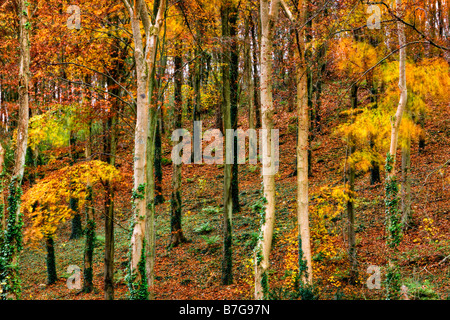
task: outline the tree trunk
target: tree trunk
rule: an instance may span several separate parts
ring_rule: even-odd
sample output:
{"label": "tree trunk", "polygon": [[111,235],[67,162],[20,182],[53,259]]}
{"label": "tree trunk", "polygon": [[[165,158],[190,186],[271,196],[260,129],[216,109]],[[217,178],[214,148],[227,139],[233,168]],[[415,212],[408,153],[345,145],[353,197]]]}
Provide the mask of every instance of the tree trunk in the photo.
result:
{"label": "tree trunk", "polygon": [[[69,200],[69,207],[74,213],[71,224],[71,234],[69,240],[81,238],[82,234],[82,223],[81,216],[78,210],[78,199],[71,197]],[[75,145],[76,139],[73,132],[71,130],[69,141],[70,145],[71,161],[72,166],[78,159],[78,154],[72,149]]]}
{"label": "tree trunk", "polygon": [[[309,134],[309,127],[310,123],[308,105],[308,71],[306,63],[305,37],[297,31],[295,31],[296,44],[297,48],[295,51],[295,62],[298,67],[295,70],[296,74],[297,96],[297,108],[298,118],[296,170],[297,178],[297,221],[299,237],[298,250],[299,275],[301,280],[305,283],[312,284],[312,263],[310,239],[309,216],[308,206],[309,202],[308,169],[310,165],[308,160]],[[308,14],[304,1],[299,1],[298,6],[300,13],[298,24],[305,25]],[[281,0],[281,4],[286,14],[293,24],[297,22],[285,2]]]}
{"label": "tree trunk", "polygon": [[163,177],[162,166],[162,143],[161,139],[162,129],[162,114],[161,109],[157,113],[158,117],[156,126],[155,143],[155,159],[154,163],[155,169],[155,205],[161,204],[165,201],[162,193],[162,181]]}
{"label": "tree trunk", "polygon": [[[406,50],[405,46],[406,42],[404,27],[403,23],[399,21],[397,24],[398,34],[399,48],[399,81],[400,97],[397,109],[395,116],[391,120],[391,137],[389,153],[392,159],[392,163],[393,169],[388,173],[388,177],[391,178],[395,175],[395,166],[396,154],[398,142],[398,134],[401,121],[406,106],[407,98],[406,75],[405,69],[406,57]],[[402,0],[396,0],[396,6],[397,12],[402,9]]]}
{"label": "tree trunk", "polygon": [[[156,122],[154,118],[155,112],[153,104],[151,115],[150,110],[153,93],[156,54],[159,31],[165,19],[165,7],[166,1],[154,1],[153,15],[154,19],[150,18],[146,4],[141,0],[135,0],[132,6],[128,0],[122,0],[130,16],[134,42],[134,51],[136,70],[137,86],[135,140],[134,155],[134,188],[133,192],[134,210],[134,225],[131,242],[130,280],[128,284],[131,292],[132,299],[148,299],[148,290],[153,285],[154,239],[153,227],[154,223],[154,185],[153,172],[154,140],[155,127],[150,127],[150,123],[154,126]],[[143,43],[143,37],[141,33],[140,19],[144,28],[146,44]],[[149,164],[148,158],[152,160]]]}
{"label": "tree trunk", "polygon": [[[96,239],[95,230],[96,225],[95,220],[95,214],[93,196],[93,187],[91,182],[87,180],[86,191],[86,202],[85,206],[86,216],[86,223],[85,234],[86,238],[84,252],[83,288],[82,291],[86,293],[92,292],[93,288],[93,258],[95,246],[95,237]],[[91,123],[89,123],[88,135],[86,149],[86,159],[87,161],[91,160],[92,149],[91,132]]]}
{"label": "tree trunk", "polygon": [[[171,237],[169,247],[176,247],[181,243],[186,241],[182,231],[182,208],[181,187],[182,179],[181,181],[182,168],[182,164],[177,164],[173,161],[172,166],[172,182],[171,205]],[[177,53],[174,59],[175,70],[174,81],[174,130],[182,128],[182,94],[183,72],[181,49],[178,45],[176,49]]]}
{"label": "tree trunk", "polygon": [[[231,126],[236,132],[238,125],[238,87],[239,76],[238,72],[239,68],[238,32],[238,10],[235,5],[231,5],[229,15],[230,42],[231,40],[230,51],[230,98]],[[237,134],[234,138],[234,156],[232,168],[232,175],[231,186],[233,213],[241,212],[239,201],[239,184],[238,173],[239,173],[237,141]]]}
{"label": "tree trunk", "polygon": [[243,57],[244,61],[244,80],[246,93],[246,100],[248,107],[248,117],[249,129],[255,129],[255,120],[254,97],[254,88],[252,74],[251,46],[250,39],[250,24],[251,14],[250,10],[248,16],[245,22],[245,28],[244,51]]}
{"label": "tree trunk", "polygon": [[[297,220],[299,236],[298,253],[299,251],[299,269],[301,278],[304,283],[312,284],[312,262],[310,240],[309,215],[309,192],[308,179],[310,171],[310,162],[311,156],[309,150],[309,127],[310,123],[309,116],[309,95],[310,88],[308,88],[308,69],[306,65],[306,56],[304,36],[296,31],[296,37],[297,49],[295,52],[297,66],[296,71],[297,95],[298,131],[297,152]],[[306,22],[307,14],[304,1],[298,3],[299,10],[301,10],[299,23],[303,24]]]}
{"label": "tree trunk", "polygon": [[274,156],[271,151],[272,141],[273,117],[272,78],[272,50],[273,28],[278,15],[279,5],[279,0],[271,0],[269,9],[269,0],[260,0],[261,32],[260,60],[261,76],[261,91],[262,139],[262,158],[263,194],[265,199],[264,218],[261,225],[261,236],[256,247],[255,256],[255,299],[262,299],[268,296],[268,279],[269,257],[271,249],[275,216],[275,176],[272,170]]}
{"label": "tree trunk", "polygon": [[255,128],[261,128],[261,114],[260,107],[261,103],[260,88],[260,79],[258,69],[257,67],[258,63],[258,53],[257,46],[258,48],[258,43],[256,39],[256,27],[253,20],[251,13],[250,16],[250,25],[252,44],[253,76],[253,87],[254,99],[253,97],[256,121]]}
{"label": "tree trunk", "polygon": [[[105,217],[104,225],[105,229],[104,280],[104,295],[105,300],[114,300],[114,204],[115,190],[113,185],[107,180],[104,185],[105,191],[104,209]],[[104,161],[115,167],[118,136],[118,124],[119,102],[113,97],[120,96],[120,91],[112,80],[108,77],[108,87],[111,88],[112,96],[111,98],[112,102],[109,117],[105,120],[104,145]],[[119,79],[121,75],[118,74],[123,67],[121,63],[112,71],[112,77]]]}
{"label": "tree trunk", "polygon": [[17,284],[19,276],[17,269],[10,266],[17,264],[17,256],[22,248],[22,221],[20,210],[21,186],[24,172],[28,135],[29,109],[29,82],[31,77],[30,70],[30,63],[29,16],[28,3],[24,0],[17,0],[17,15],[19,18],[19,42],[20,54],[18,87],[19,109],[18,115],[17,136],[16,148],[14,154],[14,165],[9,188],[8,199],[7,222],[6,231],[4,235],[5,240],[0,249],[3,256],[0,262],[0,283],[8,283],[9,289],[2,292],[0,298],[8,298],[12,295],[19,299],[21,289]]}
{"label": "tree trunk", "polygon": [[154,198],[155,191],[154,168],[155,146],[155,138],[157,127],[157,110],[154,105],[150,110],[149,115],[149,124],[148,126],[149,130],[147,140],[147,164],[148,162],[147,171],[147,181],[146,194],[148,195],[146,204],[145,239],[146,245],[145,249],[146,261],[146,272],[147,284],[149,292],[149,299],[154,300],[154,276],[155,254],[156,237],[155,222],[155,203]]}
{"label": "tree trunk", "polygon": [[5,150],[0,142],[0,232],[4,232],[6,229],[6,214],[5,201],[3,192],[4,188],[4,170]]}
{"label": "tree trunk", "polygon": [[[396,156],[398,141],[398,136],[401,120],[406,106],[407,98],[406,75],[405,71],[406,55],[406,49],[405,47],[406,41],[403,23],[398,20],[397,25],[399,48],[399,81],[398,85],[400,90],[400,97],[395,116],[391,120],[391,136],[390,147],[386,162],[386,185],[385,189],[386,193],[385,197],[388,235],[387,244],[389,248],[388,257],[388,262],[389,266],[386,275],[387,299],[394,299],[398,298],[400,285],[397,276],[395,275],[397,266],[395,250],[397,250],[402,238],[401,221],[398,211],[398,187],[395,168],[396,162]],[[396,15],[403,16],[402,0],[396,0]]]}
{"label": "tree trunk", "polygon": [[[354,193],[355,183],[355,170],[354,165],[348,164],[347,170],[348,192],[349,199],[347,202],[347,231],[348,249],[348,253],[350,268],[350,283],[355,285],[357,278],[357,267],[356,246],[355,223]],[[351,106],[352,110],[356,109],[358,105],[358,85],[353,83],[351,90]],[[348,158],[355,152],[354,139],[350,135],[348,143]]]}
{"label": "tree trunk", "polygon": [[[231,1],[224,1],[221,8],[222,37],[224,41],[224,45],[222,48],[222,79],[223,83],[222,92],[222,106],[224,129],[225,132],[232,128],[231,83],[231,78],[230,69],[232,53],[227,42],[231,36],[230,23],[230,14],[232,11],[232,5]],[[232,213],[233,209],[232,194],[232,167],[227,156],[224,166],[224,192],[223,199],[224,203],[223,220],[223,245],[222,268],[222,284],[227,285],[231,284],[233,280],[232,271]],[[235,138],[230,135],[225,135],[225,155],[230,155],[233,150],[230,150],[231,144],[230,140]]]}
{"label": "tree trunk", "polygon": [[52,235],[46,235],[45,238],[47,254],[46,258],[47,272],[47,284],[49,285],[54,283],[57,281],[57,277],[55,260],[54,241]]}
{"label": "tree trunk", "polygon": [[401,189],[402,193],[401,209],[402,213],[402,224],[404,230],[410,227],[411,221],[411,180],[410,176],[411,162],[411,156],[410,158],[411,150],[411,138],[409,134],[408,135],[406,145],[402,147],[402,164],[401,168],[402,176],[402,185]]}

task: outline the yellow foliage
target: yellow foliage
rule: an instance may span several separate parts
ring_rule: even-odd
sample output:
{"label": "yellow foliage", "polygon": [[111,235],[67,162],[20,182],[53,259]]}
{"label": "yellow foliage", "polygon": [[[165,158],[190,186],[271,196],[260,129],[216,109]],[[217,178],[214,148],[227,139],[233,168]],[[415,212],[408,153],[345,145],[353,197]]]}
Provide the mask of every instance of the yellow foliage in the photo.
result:
{"label": "yellow foliage", "polygon": [[[335,222],[335,218],[343,212],[346,203],[350,198],[348,189],[340,187],[331,187],[325,186],[312,196],[316,201],[309,206],[310,218],[310,228],[311,246],[313,258],[312,265],[314,278],[324,275],[328,275],[335,271],[333,264],[326,262],[334,259],[339,256],[340,250],[336,245],[336,241],[339,236]],[[284,268],[287,275],[284,285],[288,288],[294,289],[295,281],[298,271],[298,230],[296,229],[284,236],[281,242],[286,244],[287,250],[284,260]],[[333,281],[326,279],[331,285],[340,285],[337,281]]]}
{"label": "yellow foliage", "polygon": [[32,222],[31,228],[26,233],[26,239],[34,241],[40,239],[45,235],[50,235],[54,234],[59,224],[70,218],[73,213],[68,204],[70,198],[78,198],[80,210],[85,206],[87,192],[86,186],[89,181],[93,186],[99,182],[103,183],[107,181],[113,183],[119,180],[120,176],[118,170],[113,166],[98,160],[91,161],[80,163],[73,166],[63,168],[52,173],[37,183],[25,193],[22,200],[23,206],[30,217]]}
{"label": "yellow foliage", "polygon": [[337,69],[342,72],[349,76],[354,76],[366,71],[368,69],[377,63],[377,53],[374,47],[367,43],[363,42],[356,42],[349,38],[343,38],[339,40],[336,48],[335,48],[337,56],[336,65]]}

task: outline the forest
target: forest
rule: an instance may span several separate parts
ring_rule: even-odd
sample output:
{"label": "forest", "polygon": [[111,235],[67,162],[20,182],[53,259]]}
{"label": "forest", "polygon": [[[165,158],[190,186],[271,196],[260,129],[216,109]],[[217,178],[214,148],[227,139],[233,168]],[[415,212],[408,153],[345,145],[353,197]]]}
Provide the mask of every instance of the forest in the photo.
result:
{"label": "forest", "polygon": [[450,2],[446,0],[62,0],[0,0],[0,300],[450,300]]}

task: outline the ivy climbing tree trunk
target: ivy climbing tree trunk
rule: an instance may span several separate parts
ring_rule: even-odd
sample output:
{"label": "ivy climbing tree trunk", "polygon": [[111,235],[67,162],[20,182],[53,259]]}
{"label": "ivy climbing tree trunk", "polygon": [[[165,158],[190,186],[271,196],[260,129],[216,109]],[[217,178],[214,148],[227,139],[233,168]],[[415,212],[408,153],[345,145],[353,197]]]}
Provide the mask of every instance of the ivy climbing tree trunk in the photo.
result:
{"label": "ivy climbing tree trunk", "polygon": [[[153,161],[155,126],[154,117],[150,118],[150,107],[154,108],[156,104],[152,104],[155,69],[155,62],[160,29],[165,19],[166,0],[155,0],[152,15],[148,12],[146,3],[142,0],[137,0],[131,3],[127,0],[122,0],[130,17],[134,43],[134,54],[136,70],[137,86],[134,161],[134,188],[133,192],[134,224],[131,239],[131,251],[130,272],[128,278],[128,284],[132,299],[146,299],[150,296],[148,290],[153,284],[153,277],[154,255],[150,255],[154,250],[154,230],[147,230],[154,227],[154,194],[153,163],[148,163],[149,158]],[[145,35],[145,45],[140,25],[141,21]],[[150,145],[152,150],[147,150]],[[151,113],[155,115],[155,109]]]}
{"label": "ivy climbing tree trunk", "polygon": [[262,140],[262,165],[263,193],[265,205],[261,227],[261,234],[255,249],[255,299],[262,299],[268,296],[268,277],[269,257],[271,249],[275,216],[275,176],[271,169],[273,158],[272,150],[273,109],[272,86],[272,42],[274,25],[278,18],[279,0],[274,0],[270,1],[270,6],[268,0],[260,0],[261,41],[260,52],[261,90]]}
{"label": "ivy climbing tree trunk", "polygon": [[30,71],[30,51],[29,32],[30,28],[29,19],[29,3],[25,0],[15,0],[19,22],[19,45],[20,53],[18,85],[19,105],[17,133],[16,148],[14,154],[14,165],[9,188],[8,199],[8,208],[4,214],[8,214],[7,221],[6,230],[0,239],[2,259],[0,261],[0,285],[2,289],[0,296],[3,299],[15,297],[19,299],[21,290],[19,282],[18,266],[17,263],[18,255],[22,249],[22,225],[23,227],[22,215],[20,211],[21,191],[21,187],[24,171],[28,137],[29,107],[29,84],[31,76]]}
{"label": "ivy climbing tree trunk", "polygon": [[[225,149],[226,161],[224,165],[224,188],[223,199],[224,203],[223,212],[223,243],[222,266],[222,284],[227,285],[231,284],[233,280],[232,271],[232,214],[233,210],[232,193],[232,165],[228,156],[233,152],[230,149],[231,144],[228,138],[235,139],[232,137],[225,135]],[[232,11],[232,2],[228,0],[223,0],[220,11],[221,15],[222,37],[224,44],[222,48],[222,105],[224,132],[226,132],[232,128],[231,93],[231,88],[230,61],[232,53],[227,42],[231,36],[230,27],[230,14]]]}
{"label": "ivy climbing tree trunk", "polygon": [[[387,290],[388,294],[388,299],[394,299],[398,298],[400,286],[398,268],[396,261],[396,254],[395,254],[402,237],[402,232],[401,219],[399,215],[398,200],[398,186],[395,169],[399,130],[402,117],[406,106],[407,99],[406,70],[405,66],[406,60],[406,40],[403,22],[397,21],[397,33],[399,45],[399,81],[398,85],[400,90],[400,97],[395,116],[391,118],[391,136],[389,153],[387,154],[386,165],[385,199],[387,220],[388,236],[387,243],[389,248],[388,265],[386,277]],[[403,12],[402,4],[402,0],[395,0],[396,11],[396,15],[401,17]]]}

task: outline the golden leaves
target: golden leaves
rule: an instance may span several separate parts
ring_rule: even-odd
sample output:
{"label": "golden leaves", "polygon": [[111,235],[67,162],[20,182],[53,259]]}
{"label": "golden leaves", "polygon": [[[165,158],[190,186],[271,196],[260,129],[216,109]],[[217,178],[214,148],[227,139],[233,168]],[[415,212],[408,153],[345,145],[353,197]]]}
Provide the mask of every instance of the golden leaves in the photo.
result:
{"label": "golden leaves", "polygon": [[86,186],[89,181],[93,186],[97,183],[104,183],[108,181],[111,183],[117,182],[120,178],[118,170],[114,167],[102,161],[96,160],[84,162],[69,167],[65,167],[52,173],[40,181],[27,191],[23,197],[23,206],[28,214],[31,218],[32,224],[31,228],[25,233],[28,240],[39,240],[45,235],[50,234],[54,234],[59,224],[67,220],[72,216],[73,212],[68,206],[69,199],[73,198],[78,200],[78,204],[80,209],[84,207],[86,202],[87,190]]}

